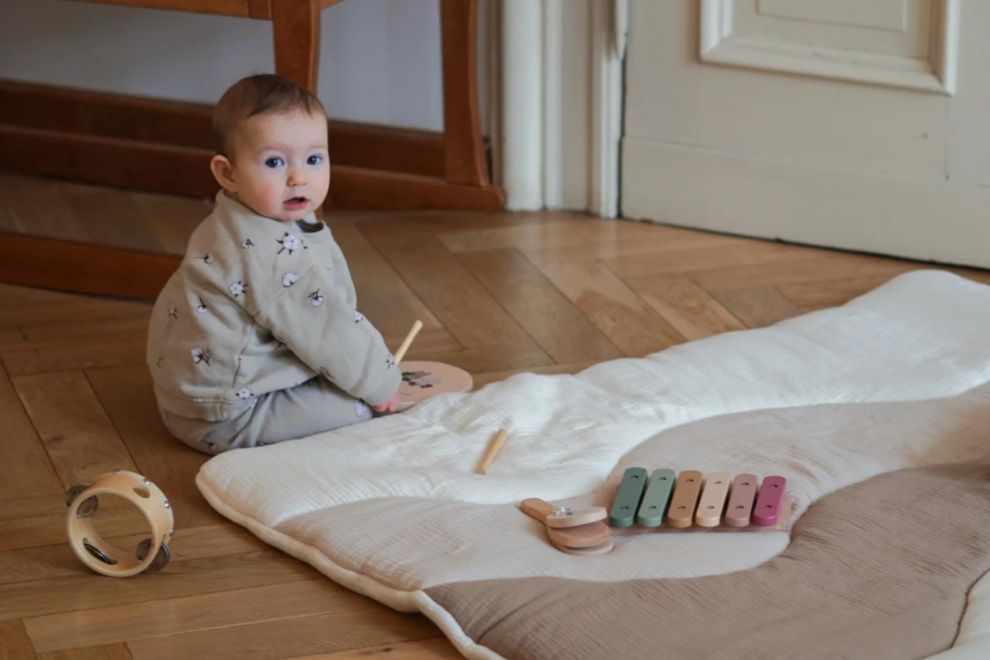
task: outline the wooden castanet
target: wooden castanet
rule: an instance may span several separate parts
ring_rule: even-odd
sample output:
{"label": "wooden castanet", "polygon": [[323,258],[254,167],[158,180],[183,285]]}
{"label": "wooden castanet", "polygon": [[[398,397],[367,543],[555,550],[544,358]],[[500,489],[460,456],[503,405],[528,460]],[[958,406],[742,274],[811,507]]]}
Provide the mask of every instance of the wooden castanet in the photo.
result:
{"label": "wooden castanet", "polygon": [[587,510],[573,512],[568,509],[561,509],[546,501],[538,498],[529,498],[520,502],[520,508],[523,512],[544,524],[551,544],[560,551],[576,555],[594,555],[608,553],[613,547],[610,530],[603,521],[606,517],[605,508],[595,507]]}
{"label": "wooden castanet", "polygon": [[601,547],[611,542],[611,536],[608,526],[603,523],[591,523],[591,524],[570,528],[547,528],[548,538],[555,547],[564,549],[565,552],[569,550],[586,550]]}
{"label": "wooden castanet", "polygon": [[556,528],[569,528],[588,524],[604,520],[607,514],[604,507],[592,507],[587,509],[575,511],[565,507],[563,508],[556,508],[546,516],[544,521],[549,527]]}
{"label": "wooden castanet", "polygon": [[569,554],[579,556],[588,556],[605,554],[609,552],[614,548],[614,544],[610,537],[607,541],[599,545],[591,547],[576,548],[567,546],[555,545],[551,539],[551,544],[560,551]]}

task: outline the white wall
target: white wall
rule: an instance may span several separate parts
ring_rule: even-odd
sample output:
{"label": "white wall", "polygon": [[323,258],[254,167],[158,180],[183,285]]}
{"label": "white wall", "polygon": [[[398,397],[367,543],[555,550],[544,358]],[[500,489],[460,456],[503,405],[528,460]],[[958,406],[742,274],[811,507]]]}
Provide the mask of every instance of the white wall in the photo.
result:
{"label": "white wall", "polygon": [[[111,92],[208,103],[214,102],[231,83],[248,74],[274,71],[271,22],[258,20],[93,4],[63,0],[0,0],[0,78]],[[319,95],[332,118],[440,131],[443,127],[439,0],[347,0],[322,11]]]}

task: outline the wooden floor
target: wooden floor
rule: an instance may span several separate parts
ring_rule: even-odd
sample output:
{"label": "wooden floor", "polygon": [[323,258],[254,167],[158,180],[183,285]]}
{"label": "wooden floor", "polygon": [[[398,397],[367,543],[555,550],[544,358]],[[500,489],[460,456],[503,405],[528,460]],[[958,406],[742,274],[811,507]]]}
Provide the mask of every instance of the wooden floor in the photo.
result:
{"label": "wooden floor", "polygon": [[[452,648],[425,617],[397,613],[340,588],[308,566],[272,549],[212,511],[196,490],[192,479],[205,457],[169,438],[158,420],[142,355],[150,304],[0,285],[0,463],[0,658],[347,658],[383,656],[396,659],[457,657]],[[517,371],[572,372],[603,360],[645,354],[720,332],[763,326],[801,313],[843,303],[898,274],[927,265],[571,214],[402,213],[336,215],[331,222],[358,284],[360,308],[396,347],[416,318],[425,324],[408,357],[448,361],[471,371],[479,386]],[[65,489],[114,468],[132,469],[147,475],[170,496],[177,521],[171,563],[160,573],[118,580],[89,573],[74,557],[65,543]],[[4,176],[0,178],[0,229],[37,231],[178,252],[206,203]],[[107,515],[105,534],[131,543],[144,528],[131,516]],[[988,272],[954,270],[962,275],[990,283]]]}

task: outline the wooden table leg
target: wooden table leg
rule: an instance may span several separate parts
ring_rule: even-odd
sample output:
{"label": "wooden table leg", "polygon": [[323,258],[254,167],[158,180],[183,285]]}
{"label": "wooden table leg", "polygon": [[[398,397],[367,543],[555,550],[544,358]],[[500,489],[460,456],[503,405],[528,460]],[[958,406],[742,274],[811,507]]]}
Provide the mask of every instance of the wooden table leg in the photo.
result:
{"label": "wooden table leg", "polygon": [[489,182],[483,139],[480,128],[476,62],[477,0],[442,0],[441,10],[442,65],[444,108],[444,134],[446,153],[446,180],[453,183],[481,186],[487,186]]}
{"label": "wooden table leg", "polygon": [[316,93],[318,80],[318,59],[320,48],[320,12],[321,8],[319,0],[271,0],[271,16],[273,28],[276,73],[291,79]]}

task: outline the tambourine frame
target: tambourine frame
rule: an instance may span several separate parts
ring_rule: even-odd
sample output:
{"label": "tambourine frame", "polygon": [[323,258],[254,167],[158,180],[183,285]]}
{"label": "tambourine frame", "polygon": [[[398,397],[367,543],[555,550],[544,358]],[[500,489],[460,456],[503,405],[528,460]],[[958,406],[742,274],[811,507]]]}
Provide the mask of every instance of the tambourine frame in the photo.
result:
{"label": "tambourine frame", "polygon": [[[74,486],[67,494],[68,506],[67,529],[70,546],[78,558],[88,567],[98,573],[113,577],[128,577],[147,571],[158,570],[168,563],[169,555],[168,544],[174,532],[174,518],[170,503],[164,493],[150,480],[137,473],[125,470],[115,470],[98,477],[86,486]],[[94,517],[98,515],[99,499],[103,495],[120,498],[137,508],[144,518],[150,531],[149,536],[132,551],[122,549],[105,540],[94,525]]]}

